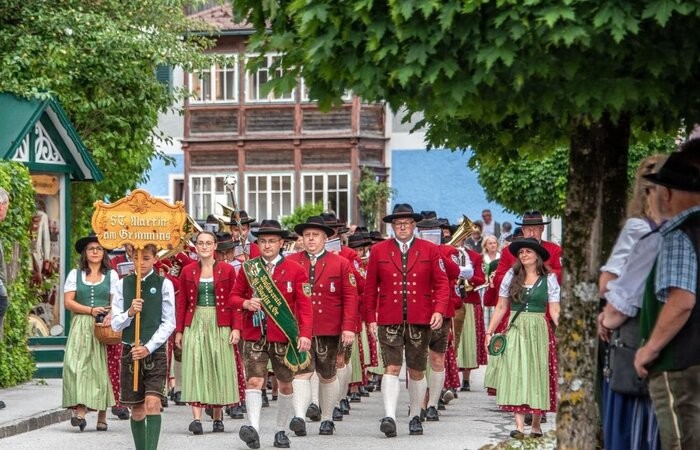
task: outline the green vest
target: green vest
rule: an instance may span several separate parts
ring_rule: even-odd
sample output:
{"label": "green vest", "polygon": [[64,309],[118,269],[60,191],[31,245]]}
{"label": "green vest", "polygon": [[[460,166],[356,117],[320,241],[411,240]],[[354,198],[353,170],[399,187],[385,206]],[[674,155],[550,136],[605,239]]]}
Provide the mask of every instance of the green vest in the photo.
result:
{"label": "green vest", "polygon": [[[161,324],[162,312],[162,289],[164,278],[154,272],[141,282],[141,297],[144,301],[142,310],[140,316],[140,342],[145,344],[151,339]],[[123,287],[124,311],[130,308],[133,299],[136,298],[136,274],[130,274],[123,279]],[[135,321],[133,321],[127,328],[123,330],[122,342],[134,344]]]}
{"label": "green vest", "polygon": [[83,282],[82,271],[80,270],[76,270],[76,292],[75,299],[79,304],[90,307],[104,307],[110,305],[110,292],[111,282],[110,278],[111,270],[104,274],[103,282],[95,285],[88,285]]}
{"label": "green vest", "polygon": [[546,276],[541,276],[535,283],[533,287],[522,292],[522,300],[518,301],[513,301],[511,305],[511,310],[513,313],[523,309],[523,312],[545,313],[548,305],[548,285]]}

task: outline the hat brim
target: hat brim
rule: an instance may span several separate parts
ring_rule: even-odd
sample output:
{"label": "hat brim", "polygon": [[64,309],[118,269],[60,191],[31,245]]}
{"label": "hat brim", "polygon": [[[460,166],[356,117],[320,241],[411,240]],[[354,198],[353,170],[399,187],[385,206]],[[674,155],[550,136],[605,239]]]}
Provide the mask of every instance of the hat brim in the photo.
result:
{"label": "hat brim", "polygon": [[260,227],[257,231],[252,232],[253,236],[257,237],[261,235],[275,235],[279,236],[283,238],[287,238],[289,234],[290,233],[286,230],[282,230],[275,228],[264,228]]}
{"label": "hat brim", "polygon": [[75,249],[77,253],[82,253],[84,249],[89,243],[94,242],[99,243],[97,236],[94,235],[83,237],[77,240],[75,244]]}
{"label": "hat brim", "polygon": [[550,256],[549,252],[541,245],[528,239],[519,239],[515,240],[507,247],[510,253],[517,258],[520,250],[524,248],[528,248],[534,251],[539,255],[543,262],[548,260]]}
{"label": "hat brim", "polygon": [[321,230],[326,233],[327,237],[331,237],[335,234],[335,230],[328,226],[320,224],[312,223],[302,223],[294,226],[294,231],[300,236],[303,234],[304,230],[313,228]]}
{"label": "hat brim", "polygon": [[[256,221],[255,220],[254,218],[241,218],[240,220],[240,224],[243,225],[250,224]],[[236,222],[235,222],[232,217],[229,222],[229,225],[236,225]]]}
{"label": "hat brim", "polygon": [[679,183],[680,179],[669,180],[660,178],[658,173],[653,173],[651,174],[643,175],[643,177],[654,184],[663,186],[672,189],[689,192],[700,192],[700,186],[690,186]]}
{"label": "hat brim", "polygon": [[231,240],[232,241],[228,241],[218,242],[216,247],[216,251],[223,251],[235,248],[238,243],[235,242]]}
{"label": "hat brim", "polygon": [[538,220],[531,220],[533,221],[527,220],[523,220],[523,222],[516,222],[514,223],[518,226],[527,226],[542,225],[546,225],[551,223],[550,219],[546,221],[541,219],[536,219]]}
{"label": "hat brim", "polygon": [[418,222],[417,223],[417,227],[420,228],[439,228],[440,224],[438,220],[436,219],[424,219]]}
{"label": "hat brim", "polygon": [[424,218],[420,214],[414,213],[405,212],[403,213],[397,213],[388,215],[383,217],[383,223],[390,223],[394,220],[399,219],[410,218],[417,222],[421,221]]}
{"label": "hat brim", "polygon": [[364,240],[348,242],[348,247],[351,248],[357,248],[372,245],[373,241],[370,239],[362,239]]}

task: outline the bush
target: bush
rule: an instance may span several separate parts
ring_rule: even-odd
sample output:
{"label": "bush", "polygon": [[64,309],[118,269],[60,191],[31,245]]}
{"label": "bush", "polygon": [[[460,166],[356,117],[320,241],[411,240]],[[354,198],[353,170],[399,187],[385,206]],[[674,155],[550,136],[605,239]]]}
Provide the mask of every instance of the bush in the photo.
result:
{"label": "bush", "polygon": [[8,273],[7,287],[10,301],[8,310],[5,317],[5,326],[4,341],[0,347],[0,387],[8,387],[30,380],[35,370],[35,363],[27,345],[27,328],[29,311],[34,306],[36,298],[30,287],[30,231],[31,218],[35,210],[34,191],[27,168],[20,163],[0,161],[0,186],[6,189],[10,197],[10,204],[6,218],[0,225],[0,241],[3,246]]}
{"label": "bush", "polygon": [[304,223],[309,217],[318,216],[324,211],[323,204],[321,202],[313,204],[308,203],[294,209],[292,214],[281,219],[281,224],[286,230],[293,231],[296,224]]}

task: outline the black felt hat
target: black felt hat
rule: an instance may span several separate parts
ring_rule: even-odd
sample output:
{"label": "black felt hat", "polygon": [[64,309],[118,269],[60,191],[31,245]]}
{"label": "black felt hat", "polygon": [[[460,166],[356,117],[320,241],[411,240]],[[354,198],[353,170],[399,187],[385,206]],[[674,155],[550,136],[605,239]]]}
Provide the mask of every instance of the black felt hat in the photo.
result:
{"label": "black felt hat", "polygon": [[542,261],[547,261],[550,256],[549,252],[534,238],[525,238],[516,240],[507,247],[511,254],[517,258],[520,250],[524,248],[528,248],[534,251],[541,257]]}
{"label": "black felt hat", "polygon": [[421,211],[422,220],[417,223],[417,228],[437,228],[440,226],[440,222],[435,211]]}
{"label": "black felt hat", "polygon": [[284,238],[288,237],[289,232],[281,227],[280,223],[276,220],[263,220],[257,230],[251,233],[256,237],[263,235],[276,235]]}
{"label": "black felt hat", "polygon": [[233,241],[232,237],[230,233],[217,233],[216,236],[217,243],[216,248],[217,251],[223,251],[228,250],[234,248],[238,243]]}
{"label": "black felt hat", "polygon": [[417,222],[423,219],[422,214],[415,213],[411,205],[406,203],[395,204],[391,214],[383,217],[383,222],[387,223],[391,223],[393,220],[405,218],[410,218]]}
{"label": "black felt hat", "polygon": [[353,248],[357,248],[372,245],[373,242],[368,232],[356,232],[348,237],[348,247]]}
{"label": "black felt hat", "polygon": [[700,192],[700,168],[698,156],[692,152],[686,151],[671,154],[657,172],[645,175],[644,178],[655,184],[661,185],[672,189],[691,192]]}
{"label": "black felt hat", "polygon": [[77,253],[82,253],[86,246],[90,243],[94,242],[98,243],[99,242],[97,236],[94,232],[90,232],[88,236],[83,237],[77,240],[75,244],[75,249]]}
{"label": "black felt hat", "polygon": [[532,211],[526,211],[523,215],[522,222],[515,222],[516,225],[520,226],[539,225],[543,225],[548,224],[552,221],[544,221],[543,216],[539,211],[534,210]]}
{"label": "black felt hat", "polygon": [[306,222],[299,224],[294,227],[294,231],[301,236],[305,230],[311,228],[322,230],[329,237],[335,235],[335,230],[326,224],[324,220],[321,216],[312,216],[307,218]]}
{"label": "black felt hat", "polygon": [[[239,211],[240,223],[242,225],[249,224],[255,222],[255,218],[250,218],[245,210],[241,210]],[[232,214],[230,218],[230,225],[237,225],[235,219]]]}

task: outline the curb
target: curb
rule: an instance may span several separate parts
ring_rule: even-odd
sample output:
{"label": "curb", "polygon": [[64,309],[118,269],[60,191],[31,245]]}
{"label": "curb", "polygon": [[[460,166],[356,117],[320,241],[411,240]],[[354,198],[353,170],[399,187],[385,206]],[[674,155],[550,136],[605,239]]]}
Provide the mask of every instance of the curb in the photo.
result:
{"label": "curb", "polygon": [[56,409],[44,411],[32,417],[19,419],[10,422],[5,425],[0,425],[0,439],[32,431],[43,427],[69,420],[72,414],[71,409],[57,408]]}

